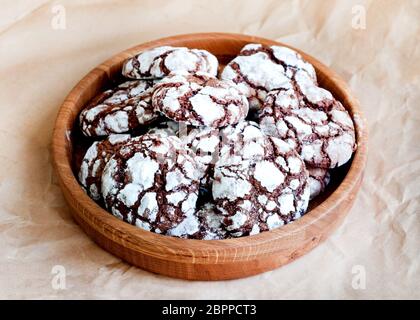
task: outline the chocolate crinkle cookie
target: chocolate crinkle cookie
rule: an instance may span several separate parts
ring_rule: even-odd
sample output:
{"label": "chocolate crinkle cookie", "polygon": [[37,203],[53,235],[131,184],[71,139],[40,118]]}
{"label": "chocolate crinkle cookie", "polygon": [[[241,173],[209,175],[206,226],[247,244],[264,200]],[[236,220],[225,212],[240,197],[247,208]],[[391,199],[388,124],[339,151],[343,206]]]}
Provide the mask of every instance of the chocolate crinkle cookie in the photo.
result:
{"label": "chocolate crinkle cookie", "polygon": [[97,141],[92,144],[86,152],[80,167],[79,174],[79,181],[85,189],[88,194],[92,199],[97,200],[101,199],[101,179],[104,167],[109,160],[119,148],[129,141],[131,135],[125,134],[115,134],[108,136],[104,141]]}
{"label": "chocolate crinkle cookie", "polygon": [[184,73],[185,74],[172,74],[161,81],[155,86],[155,90],[152,99],[153,107],[169,119],[182,122],[194,126],[206,126],[215,128],[237,123],[245,118],[248,112],[248,102],[245,96],[230,82],[220,80],[208,74],[198,73],[193,75]]}
{"label": "chocolate crinkle cookie", "polygon": [[259,44],[247,44],[241,51],[238,56],[231,61],[224,69],[221,75],[221,79],[228,80],[232,80],[238,87],[248,98],[252,109],[259,109],[262,105],[268,92],[275,89],[287,89],[291,87],[290,80],[296,71],[300,70],[306,73],[313,82],[316,83],[316,74],[313,66],[309,63],[303,60],[299,53],[286,47],[278,46],[266,46]]}
{"label": "chocolate crinkle cookie", "polygon": [[153,91],[153,87],[156,81],[135,80],[125,82],[110,90],[108,90],[100,94],[91,101],[88,106],[84,108],[80,114],[80,127],[84,135],[89,136],[105,136],[115,133],[124,133],[137,128],[141,125],[149,124],[157,118],[158,114],[154,112],[151,102],[151,96]]}
{"label": "chocolate crinkle cookie", "polygon": [[261,149],[265,153],[261,156],[248,157],[239,152],[234,158],[227,154],[222,154],[215,167],[212,195],[218,211],[224,216],[223,223],[230,235],[234,237],[256,234],[262,231],[270,230],[295,220],[303,215],[306,211],[309,199],[308,175],[304,163],[294,149],[287,143],[274,137],[265,137]]}
{"label": "chocolate crinkle cookie", "polygon": [[274,90],[268,94],[263,108],[260,114],[260,126],[266,134],[275,136],[287,141],[299,151],[301,156],[307,164],[314,167],[329,168],[340,166],[347,162],[351,157],[356,148],[354,125],[349,114],[339,101],[335,99],[330,92],[315,85],[305,73],[298,71],[294,76],[294,87],[286,90],[282,89]]}
{"label": "chocolate crinkle cookie", "polygon": [[198,171],[195,162],[182,147],[181,143],[177,137],[168,137],[152,134],[146,134],[139,137],[134,138],[118,150],[105,166],[102,178],[102,193],[106,207],[117,217],[140,228],[158,233],[174,236],[193,234],[197,232],[199,227],[195,214],[199,185]]}
{"label": "chocolate crinkle cookie", "polygon": [[323,168],[319,168],[307,166],[307,168],[309,175],[309,179],[308,181],[310,189],[310,200],[314,199],[317,196],[323,192],[330,181],[330,174],[328,170],[328,169]]}
{"label": "chocolate crinkle cookie", "polygon": [[162,46],[141,52],[132,58],[127,60],[123,66],[122,74],[126,77],[134,79],[151,79],[162,78],[172,73],[184,72],[191,73],[204,72],[216,76],[218,69],[218,62],[217,58],[206,50],[192,49],[181,47]]}

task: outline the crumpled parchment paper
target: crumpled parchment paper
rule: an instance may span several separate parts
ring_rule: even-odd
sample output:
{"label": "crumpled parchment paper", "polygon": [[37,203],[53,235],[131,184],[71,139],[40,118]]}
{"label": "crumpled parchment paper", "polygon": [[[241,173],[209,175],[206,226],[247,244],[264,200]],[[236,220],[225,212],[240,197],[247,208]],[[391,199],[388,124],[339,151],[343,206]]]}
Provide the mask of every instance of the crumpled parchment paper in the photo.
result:
{"label": "crumpled parchment paper", "polygon": [[[126,298],[130,299],[189,298],[265,299],[314,298],[420,298],[420,106],[420,27],[420,1],[212,1],[175,0],[131,1],[84,1],[4,0],[0,13],[0,298]],[[56,181],[51,165],[50,142],[54,122],[59,106],[72,87],[91,69],[115,53],[142,42],[175,34],[211,31],[245,33],[275,39],[302,49],[327,64],[345,79],[360,101],[369,125],[369,157],[363,185],[353,208],[341,227],[324,243],[305,256],[277,270],[246,279],[217,282],[189,282],[152,274],[128,265],[100,248],[89,239],[73,221]]]}

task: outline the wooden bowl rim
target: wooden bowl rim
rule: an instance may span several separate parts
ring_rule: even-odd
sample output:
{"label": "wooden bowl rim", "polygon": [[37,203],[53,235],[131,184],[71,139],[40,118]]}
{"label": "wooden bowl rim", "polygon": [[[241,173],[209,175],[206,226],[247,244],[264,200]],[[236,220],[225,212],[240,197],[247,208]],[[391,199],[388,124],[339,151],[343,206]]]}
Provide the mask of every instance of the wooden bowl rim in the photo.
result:
{"label": "wooden bowl rim", "polygon": [[[77,201],[78,213],[93,228],[106,235],[109,239],[144,254],[167,260],[178,260],[183,257],[186,261],[194,263],[205,261],[210,257],[216,260],[222,250],[232,261],[252,259],[254,255],[269,254],[276,251],[275,243],[292,234],[297,235],[307,227],[313,224],[335,209],[343,198],[352,196],[351,191],[362,176],[367,156],[367,138],[366,121],[360,109],[359,102],[351,94],[345,82],[334,72],[315,58],[298,49],[283,43],[259,37],[230,33],[194,33],[167,37],[137,45],[121,52],[108,59],[92,70],[78,82],[65,99],[58,113],[52,137],[52,146],[53,164],[59,179],[63,182],[61,186]],[[168,44],[175,46],[180,42],[198,40],[202,41],[209,40],[229,40],[285,46],[297,51],[307,60],[314,65],[318,75],[324,75],[329,74],[330,79],[346,99],[342,103],[351,113],[355,127],[358,146],[347,174],[331,195],[307,214],[292,223],[286,225],[274,230],[263,232],[259,234],[240,238],[220,240],[203,240],[183,239],[161,235],[138,228],[120,220],[101,207],[86,194],[79,184],[72,170],[67,148],[68,130],[65,119],[74,113],[74,101],[80,97],[80,93],[91,85],[94,79],[107,73],[110,67],[132,56],[139,51],[158,46]],[[252,253],[251,249],[256,247],[262,248]],[[159,250],[152,250],[153,246],[159,247]]]}

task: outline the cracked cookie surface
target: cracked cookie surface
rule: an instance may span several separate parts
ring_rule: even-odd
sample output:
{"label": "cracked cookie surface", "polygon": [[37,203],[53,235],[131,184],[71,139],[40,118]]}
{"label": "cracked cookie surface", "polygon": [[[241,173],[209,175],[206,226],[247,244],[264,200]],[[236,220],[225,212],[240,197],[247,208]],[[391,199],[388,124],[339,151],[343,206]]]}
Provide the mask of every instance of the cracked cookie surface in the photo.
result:
{"label": "cracked cookie surface", "polygon": [[180,136],[180,137],[198,164],[200,173],[201,185],[206,188],[210,187],[212,180],[214,165],[218,158],[221,144],[220,131],[217,129],[206,127],[201,128],[194,128],[185,136]]}
{"label": "cracked cookie surface", "polygon": [[163,46],[144,51],[129,59],[123,64],[122,74],[126,77],[134,79],[151,79],[162,78],[172,73],[184,72],[191,73],[204,72],[216,76],[218,69],[218,62],[217,58],[206,50],[190,49],[182,47]]}
{"label": "cracked cookie surface", "polygon": [[224,156],[232,159],[229,161],[236,161],[249,160],[258,157],[263,157],[266,153],[266,139],[265,135],[260,128],[258,124],[252,121],[243,121],[235,125],[228,126],[220,130],[221,144],[220,146],[219,157]]}
{"label": "cracked cookie surface", "polygon": [[199,181],[196,163],[187,153],[177,137],[166,137],[154,134],[147,134],[132,139],[120,148],[108,162],[104,169],[102,177],[102,193],[106,207],[117,217],[131,224],[147,230],[172,236],[189,235],[198,232],[198,221],[194,215],[196,210],[196,203],[198,195]]}
{"label": "cracked cookie surface", "polygon": [[125,82],[112,89],[105,91],[94,98],[81,112],[79,117],[80,127],[84,135],[89,136],[104,136],[115,133],[124,133],[137,128],[141,125],[146,125],[157,119],[158,114],[154,112],[151,101],[151,98],[155,81],[135,80]]}
{"label": "cracked cookie surface", "polygon": [[286,47],[278,46],[266,46],[259,44],[247,44],[240,52],[224,69],[221,75],[221,79],[232,80],[238,87],[248,98],[252,109],[259,109],[262,105],[268,92],[275,89],[287,89],[291,87],[290,80],[295,72],[300,70],[306,73],[315,84],[316,82],[316,74],[313,66],[309,63],[303,60],[299,53]]}
{"label": "cracked cookie surface", "polygon": [[329,168],[340,166],[347,162],[356,148],[354,125],[349,114],[339,101],[335,99],[330,92],[315,85],[305,73],[298,71],[294,76],[294,87],[286,90],[274,90],[268,94],[264,105],[259,117],[259,122],[262,129],[266,134],[275,136],[285,140],[297,149],[301,156],[308,165],[316,167]]}
{"label": "cracked cookie surface", "polygon": [[130,140],[130,135],[124,134],[115,134],[108,136],[104,141],[96,141],[90,146],[86,152],[81,164],[78,176],[80,182],[90,197],[95,200],[99,200],[101,197],[101,178],[103,170],[106,164],[115,152]]}
{"label": "cracked cookie surface", "polygon": [[218,240],[230,238],[229,237],[222,223],[223,216],[216,212],[214,204],[210,203],[205,203],[194,215],[189,217],[189,224],[199,227],[192,229],[194,233],[189,232],[185,233],[181,230],[175,234],[178,237],[187,239],[206,240]]}
{"label": "cracked cookie surface", "polygon": [[283,141],[274,137],[265,137],[257,142],[261,144],[260,151],[262,155],[255,154],[250,158],[238,152],[234,158],[227,154],[222,154],[214,169],[214,179],[212,187],[212,193],[217,209],[224,215],[223,224],[231,236],[235,237],[256,234],[262,231],[271,230],[295,220],[302,216],[306,211],[309,199],[308,173],[303,162],[293,148]]}
{"label": "cracked cookie surface", "polygon": [[211,240],[227,239],[229,236],[224,228],[222,223],[223,215],[217,212],[215,207],[213,203],[205,203],[200,210],[198,210],[196,214],[199,220],[200,225],[199,231],[195,236],[196,239]]}
{"label": "cracked cookie surface", "polygon": [[207,127],[191,128],[184,137],[180,131],[180,138],[198,163],[200,168],[202,187],[210,188],[212,183],[215,163],[218,161],[222,154],[226,157],[230,157],[239,161],[246,159],[250,159],[265,155],[264,143],[265,135],[260,129],[257,123],[250,121],[243,121],[237,124],[227,126],[221,129],[211,128]]}
{"label": "cracked cookie surface", "polygon": [[248,102],[246,98],[231,82],[220,80],[207,74],[198,73],[193,75],[189,74],[173,74],[164,79],[157,84],[152,99],[153,107],[167,117],[175,121],[179,121],[194,126],[206,126],[215,128],[237,123],[245,118],[248,112]]}

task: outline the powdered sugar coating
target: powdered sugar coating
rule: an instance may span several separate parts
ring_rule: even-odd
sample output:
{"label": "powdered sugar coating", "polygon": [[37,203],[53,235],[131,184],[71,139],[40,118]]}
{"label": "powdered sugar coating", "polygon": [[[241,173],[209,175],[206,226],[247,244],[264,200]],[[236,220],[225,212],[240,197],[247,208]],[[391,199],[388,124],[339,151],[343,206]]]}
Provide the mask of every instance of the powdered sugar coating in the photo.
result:
{"label": "powdered sugar coating", "polygon": [[222,223],[223,215],[219,214],[216,209],[212,203],[205,203],[203,206],[187,219],[185,219],[183,223],[178,226],[170,231],[173,236],[175,232],[177,237],[193,239],[206,240],[216,240],[225,239],[229,237]]}
{"label": "powdered sugar coating", "polygon": [[314,85],[305,73],[297,70],[294,80],[295,84],[294,88],[286,90],[274,90],[268,94],[263,108],[259,116],[261,129],[267,134],[275,136],[285,140],[297,149],[307,164],[315,167],[332,168],[343,165],[351,158],[353,152],[356,148],[354,127],[351,117],[339,101],[333,98],[330,92]]}
{"label": "powdered sugar coating", "polygon": [[215,167],[212,193],[217,209],[225,216],[223,223],[231,236],[236,237],[254,234],[267,230],[273,229],[296,219],[305,213],[309,199],[308,173],[302,160],[291,146],[279,139],[272,137],[263,137],[262,154],[255,154],[251,157],[244,156],[239,151],[234,158],[228,153],[222,154]]}
{"label": "powdered sugar coating", "polygon": [[201,127],[199,128],[192,128],[184,134],[182,131],[178,132],[179,137],[186,147],[188,151],[196,161],[199,169],[200,174],[201,186],[208,188],[211,185],[214,165],[215,162],[218,158],[221,142],[220,133],[218,129],[207,127]]}
{"label": "powdered sugar coating", "polygon": [[314,83],[316,83],[316,74],[312,65],[305,61],[298,53],[291,49],[280,46],[266,46],[259,44],[247,44],[241,51],[238,56],[231,61],[224,69],[221,75],[221,79],[228,80],[232,80],[247,97],[250,102],[250,107],[254,109],[259,109],[262,105],[268,92],[275,89],[287,89],[291,88],[291,84],[290,80],[297,70],[302,70],[307,73]]}
{"label": "powdered sugar coating", "polygon": [[210,188],[213,178],[214,166],[222,154],[224,154],[235,159],[237,151],[240,155],[237,161],[244,159],[250,159],[257,156],[261,156],[265,154],[264,143],[264,134],[255,122],[247,121],[242,121],[237,124],[227,126],[221,129],[216,129],[208,127],[186,128],[185,133],[180,130],[178,136],[195,159],[199,165],[201,176],[201,185],[206,188]]}
{"label": "powdered sugar coating", "polygon": [[[318,83],[317,82],[317,78],[315,70],[313,66],[309,62],[305,61],[299,53],[294,50],[287,47],[281,46],[270,46],[273,55],[277,61],[283,65],[286,71],[286,75],[291,79],[296,71],[304,71],[314,84]],[[260,50],[264,47],[260,44]]]}
{"label": "powdered sugar coating", "polygon": [[310,198],[310,200],[314,199],[317,196],[323,192],[330,181],[330,174],[328,170],[329,169],[311,167],[307,167],[307,168],[309,175]]}
{"label": "powdered sugar coating", "polygon": [[213,173],[215,164],[223,153],[226,157],[230,157],[232,161],[241,161],[244,159],[250,159],[264,155],[266,151],[266,147],[265,136],[256,123],[251,121],[243,121],[237,124],[227,126],[221,129],[217,129],[206,127],[190,128],[187,135],[183,136],[181,131],[178,133],[185,146],[193,156],[199,165],[202,178],[201,179],[202,186],[211,187]]}
{"label": "powdered sugar coating", "polygon": [[225,239],[229,237],[226,231],[222,222],[224,216],[220,214],[212,203],[206,203],[196,214],[200,221],[200,227],[199,238],[205,240],[212,240]]}
{"label": "powdered sugar coating", "polygon": [[190,49],[183,47],[177,47],[163,46],[144,51],[129,59],[123,64],[122,74],[128,78],[137,79],[149,79],[162,78],[172,73],[184,72],[191,73],[204,72],[216,76],[218,69],[218,63],[217,58],[206,50]]}
{"label": "powdered sugar coating", "polygon": [[226,127],[220,130],[220,136],[222,141],[220,146],[219,157],[229,158],[229,161],[233,163],[239,163],[244,160],[250,160],[263,157],[267,154],[269,146],[267,143],[265,134],[262,132],[257,123],[250,121],[244,121],[235,125]]}
{"label": "powdered sugar coating", "polygon": [[170,119],[183,122],[195,126],[206,126],[215,128],[237,123],[245,118],[248,112],[248,102],[246,98],[231,82],[219,80],[208,74],[198,73],[193,75],[184,73],[182,74],[173,74],[165,78],[155,87],[155,91],[152,98],[152,102],[155,109],[163,114]]}
{"label": "powdered sugar coating", "polygon": [[199,179],[195,161],[187,154],[178,138],[173,136],[167,137],[154,134],[147,134],[139,137],[133,138],[116,152],[106,165],[102,177],[102,191],[105,205],[116,216],[129,223],[154,232],[175,236],[180,236],[184,234],[193,234],[198,232],[198,225],[194,221],[195,207],[198,195]]}
{"label": "powdered sugar coating", "polygon": [[156,119],[158,115],[154,112],[151,102],[151,95],[153,91],[154,81],[136,80],[125,82],[110,90],[108,90],[100,94],[91,101],[88,106],[83,109],[79,118],[81,131],[87,136],[105,136],[114,133],[125,133],[142,125],[150,123]]}
{"label": "powdered sugar coating", "polygon": [[79,181],[92,199],[97,200],[101,199],[101,178],[104,167],[113,154],[123,145],[129,141],[131,135],[123,134],[114,134],[116,135],[111,135],[102,141],[97,141],[92,144],[86,152],[83,160],[81,164],[78,177],[79,177]]}

